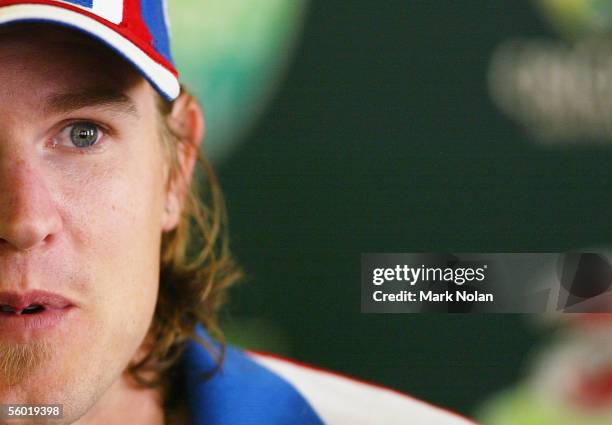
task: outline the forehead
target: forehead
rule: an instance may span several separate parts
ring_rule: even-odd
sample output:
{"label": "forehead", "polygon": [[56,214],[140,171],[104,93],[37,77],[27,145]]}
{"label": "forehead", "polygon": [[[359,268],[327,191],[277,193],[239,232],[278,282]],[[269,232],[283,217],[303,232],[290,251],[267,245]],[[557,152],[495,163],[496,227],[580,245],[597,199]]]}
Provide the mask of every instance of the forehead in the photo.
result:
{"label": "forehead", "polygon": [[17,89],[19,84],[29,87],[35,85],[37,90],[50,92],[64,89],[87,88],[104,88],[125,91],[144,79],[127,62],[100,42],[79,31],[50,24],[16,24],[0,28],[0,78],[6,82],[12,82],[13,87],[0,87],[0,91],[11,92]]}

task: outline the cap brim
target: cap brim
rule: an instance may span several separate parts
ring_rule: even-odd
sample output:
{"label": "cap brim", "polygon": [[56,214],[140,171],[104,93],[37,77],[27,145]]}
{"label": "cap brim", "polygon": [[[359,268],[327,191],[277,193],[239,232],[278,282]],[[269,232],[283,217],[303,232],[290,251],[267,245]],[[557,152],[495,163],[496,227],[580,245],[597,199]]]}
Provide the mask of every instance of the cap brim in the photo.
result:
{"label": "cap brim", "polygon": [[176,76],[169,70],[154,60],[131,41],[109,27],[86,15],[58,6],[38,4],[18,4],[0,7],[0,26],[16,23],[27,22],[46,22],[76,29],[85,33],[97,39],[123,57],[137,69],[163,97],[169,100],[175,99],[180,94],[180,85]]}

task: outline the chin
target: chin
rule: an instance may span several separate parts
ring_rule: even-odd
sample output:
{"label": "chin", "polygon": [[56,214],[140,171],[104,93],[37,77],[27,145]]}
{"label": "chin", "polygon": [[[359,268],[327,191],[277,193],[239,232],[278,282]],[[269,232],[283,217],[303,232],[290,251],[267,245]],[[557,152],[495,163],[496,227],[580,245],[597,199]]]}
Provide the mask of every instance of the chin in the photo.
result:
{"label": "chin", "polygon": [[[28,347],[28,351],[23,351],[16,353],[26,355],[20,359],[18,356],[13,358],[12,370],[0,368],[0,404],[61,404],[63,411],[63,420],[52,420],[54,424],[68,424],[72,423],[86,412],[95,402],[98,396],[95,392],[99,387],[93,384],[95,380],[90,378],[92,371],[76,368],[77,359],[65,356],[63,350],[45,348],[43,352],[37,352],[38,347]],[[23,420],[14,423],[24,423]]]}

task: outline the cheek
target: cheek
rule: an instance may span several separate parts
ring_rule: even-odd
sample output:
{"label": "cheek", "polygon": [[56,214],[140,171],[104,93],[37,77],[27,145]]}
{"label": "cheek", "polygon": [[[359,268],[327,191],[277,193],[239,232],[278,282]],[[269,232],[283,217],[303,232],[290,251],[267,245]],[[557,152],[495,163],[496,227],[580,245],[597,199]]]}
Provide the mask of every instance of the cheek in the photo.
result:
{"label": "cheek", "polygon": [[111,338],[113,344],[131,344],[141,337],[148,327],[155,307],[158,289],[161,234],[161,212],[163,208],[163,185],[161,173],[161,163],[156,155],[135,154],[109,161],[101,161],[80,166],[77,173],[71,172],[64,175],[62,187],[58,192],[64,194],[58,202],[63,220],[62,240],[74,265],[89,276],[88,283],[89,309],[99,327],[101,333],[115,333]]}

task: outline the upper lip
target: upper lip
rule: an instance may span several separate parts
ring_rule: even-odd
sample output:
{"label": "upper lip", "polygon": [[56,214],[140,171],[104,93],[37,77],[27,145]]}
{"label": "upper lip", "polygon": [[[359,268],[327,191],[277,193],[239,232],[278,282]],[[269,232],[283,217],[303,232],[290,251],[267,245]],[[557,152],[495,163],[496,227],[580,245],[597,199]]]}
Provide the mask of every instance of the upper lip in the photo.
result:
{"label": "upper lip", "polygon": [[52,309],[62,309],[74,305],[74,302],[67,298],[61,295],[46,291],[37,290],[20,293],[18,292],[0,292],[0,305],[7,305],[16,310],[21,310],[33,305],[38,305]]}

